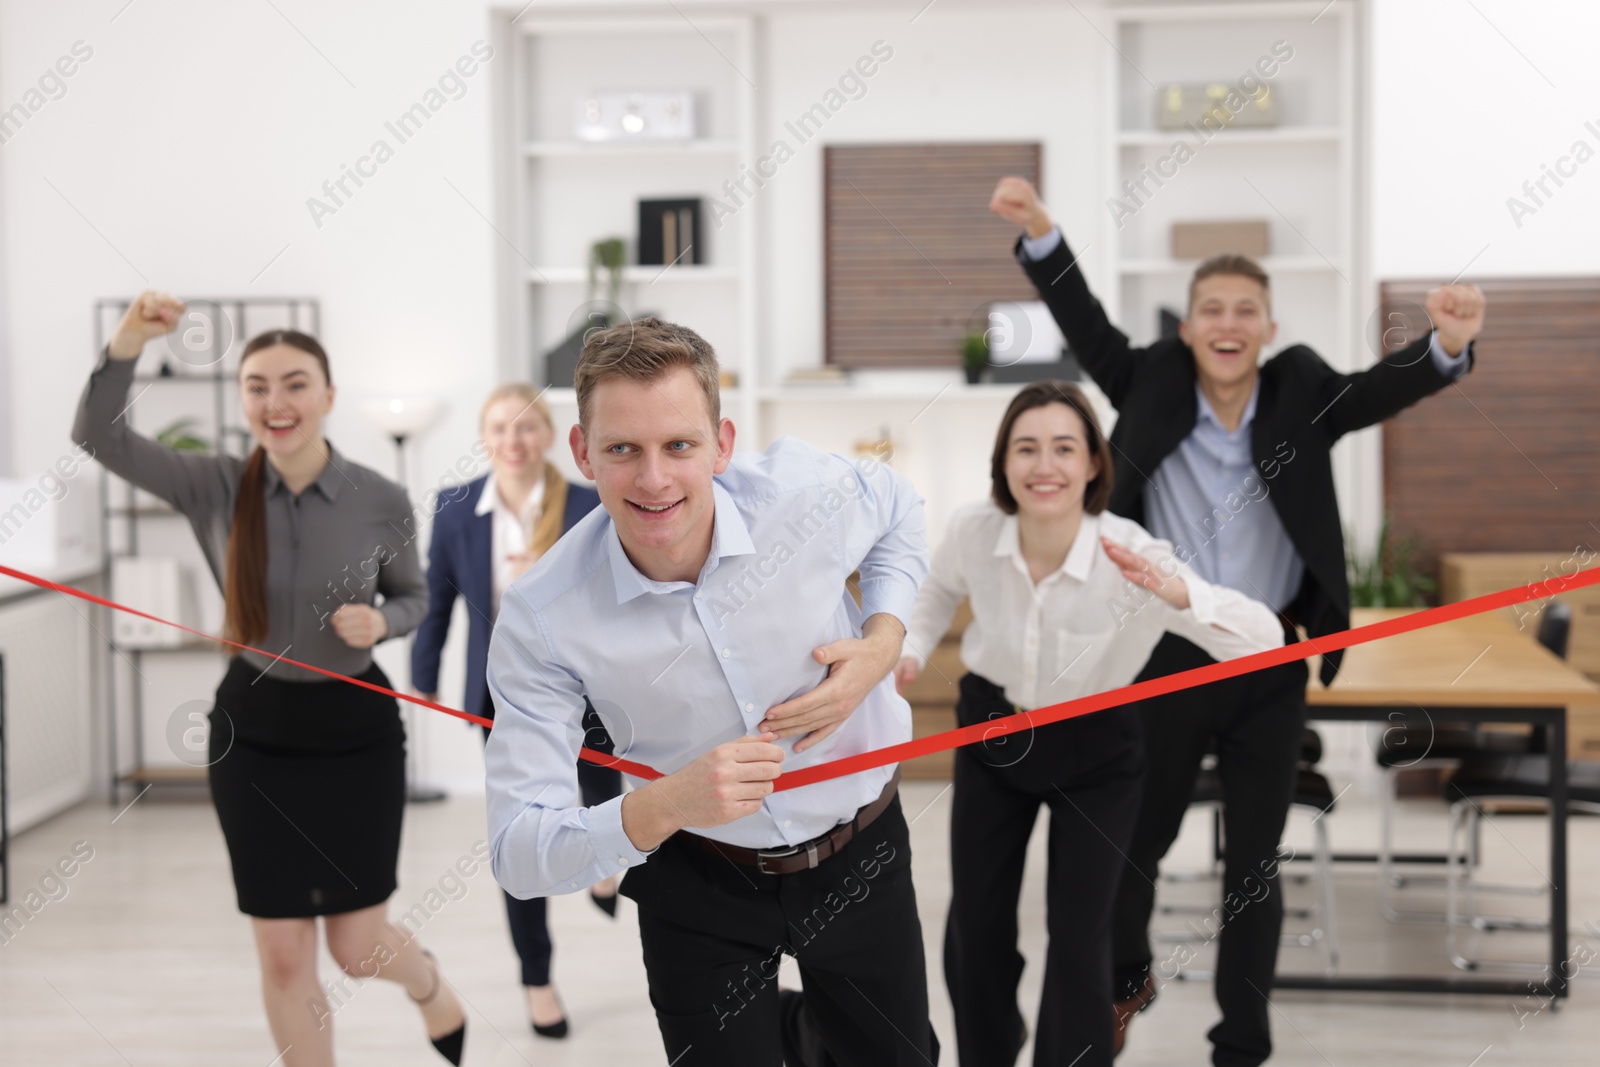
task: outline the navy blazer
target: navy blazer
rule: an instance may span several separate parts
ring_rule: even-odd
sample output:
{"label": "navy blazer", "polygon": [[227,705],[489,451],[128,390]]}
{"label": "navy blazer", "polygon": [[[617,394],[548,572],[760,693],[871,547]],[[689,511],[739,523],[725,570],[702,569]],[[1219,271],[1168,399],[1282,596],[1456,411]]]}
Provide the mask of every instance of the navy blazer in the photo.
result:
{"label": "navy blazer", "polygon": [[[419,692],[437,692],[441,656],[457,595],[465,598],[469,607],[465,697],[462,709],[473,715],[484,714],[487,698],[486,668],[493,620],[492,579],[492,514],[475,514],[476,505],[492,472],[457,489],[440,492],[433,523],[427,575],[429,602],[428,613],[416,630],[411,655],[411,682]],[[563,534],[599,504],[598,494],[590,487],[568,483],[562,526]]]}

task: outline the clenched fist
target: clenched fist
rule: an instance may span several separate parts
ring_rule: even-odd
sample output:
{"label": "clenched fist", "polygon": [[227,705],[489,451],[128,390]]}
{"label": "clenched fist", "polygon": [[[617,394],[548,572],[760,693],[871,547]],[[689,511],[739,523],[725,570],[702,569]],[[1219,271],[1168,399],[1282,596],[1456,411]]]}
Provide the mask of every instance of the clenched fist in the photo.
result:
{"label": "clenched fist", "polygon": [[1449,355],[1458,356],[1483,328],[1486,300],[1478,286],[1470,284],[1452,284],[1433,289],[1426,298],[1426,310],[1438,334],[1440,344]]}
{"label": "clenched fist", "polygon": [[389,629],[386,618],[381,611],[369,605],[359,604],[345,604],[331,615],[331,621],[337,635],[352,648],[363,649],[371,647],[386,637]]}
{"label": "clenched fist", "polygon": [[1034,186],[1024,178],[1008,175],[1000,180],[992,196],[989,207],[992,212],[1024,228],[1030,238],[1037,238],[1051,231],[1053,224]]}
{"label": "clenched fist", "polygon": [[168,333],[176,328],[185,310],[185,304],[171,295],[154,291],[145,291],[139,295],[129,307],[109,343],[108,351],[111,359],[124,360],[136,359],[148,341]]}
{"label": "clenched fist", "polygon": [[648,852],[680,829],[722,826],[759,810],[765,798],[773,792],[773,782],[780,774],[784,751],[772,742],[771,732],[743,737],[717,746],[677,771],[625,795],[622,809],[623,830],[638,850]]}

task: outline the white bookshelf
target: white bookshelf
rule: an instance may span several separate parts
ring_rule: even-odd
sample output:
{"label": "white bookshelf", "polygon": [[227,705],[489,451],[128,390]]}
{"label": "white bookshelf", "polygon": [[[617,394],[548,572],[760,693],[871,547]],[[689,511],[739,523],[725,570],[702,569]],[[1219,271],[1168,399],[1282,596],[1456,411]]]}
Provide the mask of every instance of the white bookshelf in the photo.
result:
{"label": "white bookshelf", "polygon": [[[1106,208],[1098,250],[1114,265],[1104,284],[1107,305],[1137,344],[1157,338],[1157,311],[1162,305],[1181,314],[1186,307],[1188,277],[1197,262],[1172,259],[1169,236],[1174,222],[1260,218],[1268,221],[1271,244],[1262,264],[1272,276],[1279,345],[1304,341],[1341,369],[1361,365],[1356,310],[1362,252],[1356,222],[1357,99],[1354,10],[1348,0],[1291,0],[1271,2],[1118,7],[1111,12],[1112,37],[1121,56],[1109,65],[1107,92],[1110,139],[1105,184],[1108,198],[1123,198],[1123,184],[1185,142],[1195,154],[1148,195],[1126,200],[1137,209],[1118,224]],[[1279,94],[1280,126],[1223,129],[1202,143],[1191,131],[1156,129],[1157,91],[1168,84],[1222,81],[1232,85],[1279,41],[1289,42],[1295,53],[1267,82]]]}
{"label": "white bookshelf", "polygon": [[[749,428],[757,425],[757,219],[761,198],[749,199],[718,226],[711,200],[730,200],[722,187],[759,156],[756,145],[754,21],[748,16],[694,17],[609,15],[602,20],[529,13],[501,30],[511,49],[507,115],[499,131],[512,251],[500,254],[499,271],[511,308],[501,324],[508,334],[506,373],[545,383],[544,355],[581,322],[588,307],[588,249],[597,240],[621,236],[628,251],[617,302],[629,316],[650,312],[693,325],[716,349],[723,367],[736,372],[741,389],[724,391],[724,412]],[[695,96],[696,137],[686,141],[585,142],[572,129],[574,101],[585,92],[688,90]],[[701,239],[693,264],[637,265],[637,206],[640,199],[698,197],[702,202]],[[606,271],[600,270],[595,297],[607,297]]]}

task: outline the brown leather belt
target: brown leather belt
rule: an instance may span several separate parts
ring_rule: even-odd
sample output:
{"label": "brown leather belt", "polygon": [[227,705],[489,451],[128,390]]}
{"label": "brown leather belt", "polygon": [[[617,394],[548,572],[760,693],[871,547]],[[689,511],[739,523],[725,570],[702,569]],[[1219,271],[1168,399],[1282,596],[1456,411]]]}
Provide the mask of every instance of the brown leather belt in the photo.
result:
{"label": "brown leather belt", "polygon": [[858,811],[852,819],[817,837],[786,848],[759,850],[728,844],[685,831],[678,832],[675,837],[702,850],[770,875],[783,875],[814,868],[843,849],[857,833],[867,827],[887,809],[894,798],[900,778],[899,766],[878,798]]}

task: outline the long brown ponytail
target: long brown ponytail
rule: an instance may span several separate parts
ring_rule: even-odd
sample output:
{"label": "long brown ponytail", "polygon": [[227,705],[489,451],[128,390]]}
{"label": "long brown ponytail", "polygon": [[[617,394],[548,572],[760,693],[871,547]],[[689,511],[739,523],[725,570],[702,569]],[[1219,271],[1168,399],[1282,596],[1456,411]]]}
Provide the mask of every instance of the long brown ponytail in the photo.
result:
{"label": "long brown ponytail", "polygon": [[[262,642],[268,631],[266,586],[267,560],[264,472],[267,457],[264,450],[258,443],[245,462],[227,545],[225,580],[225,634],[233,641],[254,645]],[[261,334],[247,342],[240,359],[240,374],[249,356],[262,349],[278,345],[287,345],[311,355],[320,364],[326,381],[332,384],[327,354],[315,338],[299,331],[280,329]]]}

